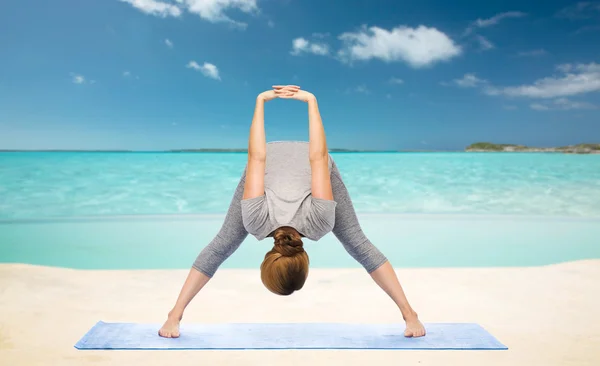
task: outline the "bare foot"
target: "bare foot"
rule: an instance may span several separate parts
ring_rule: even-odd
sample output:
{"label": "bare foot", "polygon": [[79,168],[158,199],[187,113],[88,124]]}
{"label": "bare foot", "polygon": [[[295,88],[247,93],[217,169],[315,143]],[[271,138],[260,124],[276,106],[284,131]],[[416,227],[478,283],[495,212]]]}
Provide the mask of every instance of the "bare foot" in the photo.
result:
{"label": "bare foot", "polygon": [[180,334],[179,329],[180,319],[179,319],[175,317],[169,316],[167,320],[162,327],[158,332],[159,336],[167,338],[178,338]]}
{"label": "bare foot", "polygon": [[406,329],[404,333],[405,337],[420,337],[425,335],[426,331],[423,325],[420,321],[416,315],[415,316],[407,319],[406,322]]}

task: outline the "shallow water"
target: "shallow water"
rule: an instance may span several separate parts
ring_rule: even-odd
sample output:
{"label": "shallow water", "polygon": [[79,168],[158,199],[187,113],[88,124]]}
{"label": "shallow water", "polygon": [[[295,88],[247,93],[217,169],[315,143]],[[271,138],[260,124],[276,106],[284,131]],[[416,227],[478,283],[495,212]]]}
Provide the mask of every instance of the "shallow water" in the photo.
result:
{"label": "shallow water", "polygon": [[[600,155],[477,153],[333,153],[358,213],[437,213],[526,215],[600,217]],[[0,218],[31,218],[65,216],[150,214],[222,213],[226,211],[246,162],[245,153],[1,153],[0,158]]]}
{"label": "shallow water", "polygon": [[[359,219],[365,233],[396,267],[451,267],[536,266],[582,259],[600,258],[600,219],[498,216],[359,214]],[[189,268],[200,251],[217,234],[225,215],[169,215],[165,216],[143,216],[39,220],[0,221],[0,261],[86,269],[160,269]],[[305,247],[310,257],[312,268],[343,268],[360,267],[344,250],[331,232],[318,242],[305,240]],[[272,246],[272,239],[259,242],[249,236],[239,249],[220,268],[258,268],[265,254]]]}

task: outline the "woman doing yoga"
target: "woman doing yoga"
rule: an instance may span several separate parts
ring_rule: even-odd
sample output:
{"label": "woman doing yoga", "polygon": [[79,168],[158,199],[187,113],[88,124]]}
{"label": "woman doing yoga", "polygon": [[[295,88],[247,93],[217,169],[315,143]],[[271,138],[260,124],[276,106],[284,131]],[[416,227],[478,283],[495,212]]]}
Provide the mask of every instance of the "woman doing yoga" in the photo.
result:
{"label": "woman doing yoga", "polygon": [[[194,262],[175,304],[159,332],[159,336],[171,338],[179,337],[179,325],[186,307],[210,279],[219,267],[240,245],[250,233],[259,240],[274,237],[274,247],[266,253],[260,268],[262,282],[269,291],[279,295],[289,295],[302,288],[308,275],[309,259],[303,247],[302,236],[315,242],[331,231],[341,243],[349,254],[365,268],[379,287],[396,303],[406,323],[405,337],[417,337],[425,335],[425,330],[416,313],[410,306],[391,264],[363,233],[357,218],[349,195],[336,164],[328,152],[324,130],[315,96],[297,86],[279,86],[258,95],[250,131],[248,150],[248,162],[239,182],[222,226],[215,238],[203,249]],[[308,104],[309,126],[309,142],[292,141],[266,142],[264,123],[264,104],[276,98],[299,100]]]}

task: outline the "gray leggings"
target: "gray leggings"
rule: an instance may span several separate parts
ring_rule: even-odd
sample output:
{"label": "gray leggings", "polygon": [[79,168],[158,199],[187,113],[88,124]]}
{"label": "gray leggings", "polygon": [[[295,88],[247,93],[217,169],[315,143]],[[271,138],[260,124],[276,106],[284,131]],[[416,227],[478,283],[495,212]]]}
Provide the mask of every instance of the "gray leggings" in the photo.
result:
{"label": "gray leggings", "polygon": [[[351,199],[335,162],[333,162],[331,173],[331,179],[333,198],[337,203],[336,208],[335,224],[332,231],[348,253],[370,273],[378,268],[387,261],[386,257],[374,246],[364,234],[358,221]],[[242,222],[241,201],[243,197],[246,170],[243,174],[237,187],[221,229],[211,242],[202,250],[193,264],[193,268],[203,273],[209,277],[212,277],[221,264],[232,254],[237,250],[248,234]]]}

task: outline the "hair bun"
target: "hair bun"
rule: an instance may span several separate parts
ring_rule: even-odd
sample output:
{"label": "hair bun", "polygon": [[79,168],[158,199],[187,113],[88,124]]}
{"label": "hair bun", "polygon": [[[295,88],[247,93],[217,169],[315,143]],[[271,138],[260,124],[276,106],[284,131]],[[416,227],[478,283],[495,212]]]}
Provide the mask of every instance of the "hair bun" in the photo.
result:
{"label": "hair bun", "polygon": [[275,244],[274,248],[276,252],[280,253],[283,256],[292,257],[303,252],[304,252],[303,246],[301,245],[297,246],[293,246],[288,244]]}
{"label": "hair bun", "polygon": [[303,243],[299,236],[294,235],[286,230],[279,230],[275,232],[274,238],[275,240],[274,250],[281,254],[283,256],[291,257],[303,252],[304,252]]}

